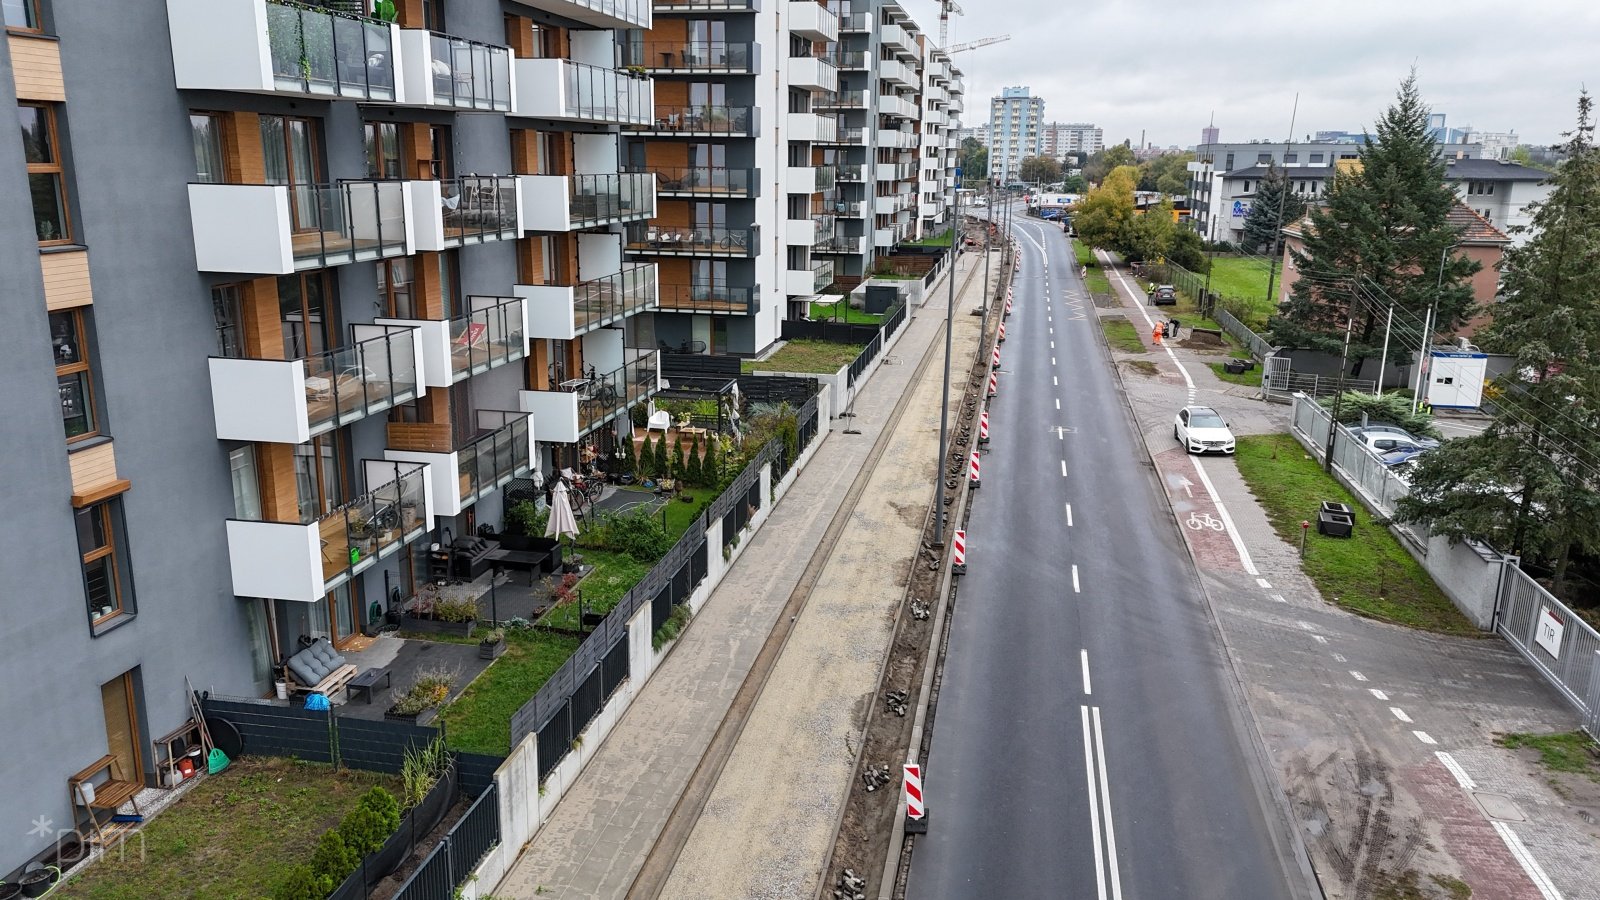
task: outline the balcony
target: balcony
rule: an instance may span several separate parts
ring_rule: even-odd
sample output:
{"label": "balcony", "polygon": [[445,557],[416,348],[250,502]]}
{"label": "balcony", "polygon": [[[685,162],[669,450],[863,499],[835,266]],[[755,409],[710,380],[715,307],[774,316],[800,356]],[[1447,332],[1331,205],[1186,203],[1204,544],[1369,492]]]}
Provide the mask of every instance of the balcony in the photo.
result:
{"label": "balcony", "polygon": [[430,465],[429,480],[431,505],[435,516],[455,516],[487,494],[532,471],[532,416],[520,411],[480,410],[475,413],[478,436],[462,446],[451,446],[449,425],[389,422],[386,458],[398,462]]}
{"label": "balcony", "polygon": [[835,215],[844,218],[865,218],[868,214],[868,202],[864,200],[856,201],[837,201],[834,205]]}
{"label": "balcony", "polygon": [[839,17],[839,30],[844,33],[864,33],[870,31],[873,19],[870,14],[861,12]]}
{"label": "balcony", "polygon": [[662,285],[661,290],[660,309],[665,312],[684,312],[729,315],[747,315],[754,311],[759,297],[759,287],[733,287],[721,282],[700,283],[696,282],[689,285]]}
{"label": "balcony", "polygon": [[624,227],[624,249],[629,253],[679,257],[707,256],[720,257],[755,257],[757,250],[757,235],[753,229],[734,229],[708,226],[698,227],[663,226],[652,223],[631,223]]}
{"label": "balcony", "polygon": [[343,506],[307,523],[228,519],[226,526],[233,593],[237,596],[318,602],[330,591],[427,534],[433,528],[429,467],[423,464],[364,459],[362,467],[366,482],[379,484]]}
{"label": "balcony", "polygon": [[787,167],[785,177],[785,192],[793,194],[813,194],[834,189],[836,182],[836,174],[833,166],[819,166],[817,167]]}
{"label": "balcony", "polygon": [[866,237],[848,237],[834,236],[813,246],[812,250],[813,254],[836,254],[859,255],[865,252]]}
{"label": "balcony", "polygon": [[875,197],[875,212],[879,215],[891,215],[910,208],[914,205],[916,195],[908,193]]}
{"label": "balcony", "polygon": [[520,391],[522,410],[532,414],[535,433],[539,441],[551,443],[574,443],[634,405],[645,401],[659,391],[659,352],[628,350],[634,357],[614,371],[592,377],[563,382],[547,390]]}
{"label": "balcony", "polygon": [[404,97],[406,104],[507,112],[511,110],[511,55],[508,48],[423,30],[401,29],[401,42]]}
{"label": "balcony", "polygon": [[280,185],[188,184],[191,223],[198,271],[261,274],[281,274],[407,254],[407,199],[403,182],[346,181],[331,185]]}
{"label": "balcony", "polygon": [[857,109],[867,109],[869,101],[869,93],[864,90],[855,90],[834,93],[815,99],[813,103],[813,109],[834,109],[838,110]]}
{"label": "balcony", "polygon": [[759,12],[763,6],[761,0],[654,0],[654,12],[660,14],[671,14],[713,12]]}
{"label": "balcony", "polygon": [[895,23],[881,23],[878,31],[880,43],[898,51],[909,51],[914,44],[914,40],[903,27]]}
{"label": "balcony", "polygon": [[577,122],[640,125],[651,124],[654,105],[654,82],[650,79],[611,69],[556,58],[518,59],[513,60],[517,89],[514,115]]}
{"label": "balcony", "polygon": [[828,142],[838,137],[838,123],[836,118],[809,113],[794,112],[787,114],[788,141]]}
{"label": "balcony", "polygon": [[[528,348],[526,312],[522,298],[471,295],[466,298],[471,311],[447,320],[450,383],[454,383],[525,358]],[[441,370],[424,357],[430,375]]]}
{"label": "balcony", "polygon": [[526,304],[530,339],[571,340],[596,329],[619,322],[636,313],[656,308],[658,299],[657,268],[654,263],[628,265],[618,273],[570,286],[556,285],[515,285],[513,290]]}
{"label": "balcony", "polygon": [[262,0],[167,0],[167,15],[176,85],[179,89],[221,90],[354,99],[374,102],[402,100],[396,76],[400,30],[392,24],[326,9]]}
{"label": "balcony", "polygon": [[786,219],[785,224],[784,241],[785,245],[793,247],[809,247],[818,241],[821,234],[818,222],[812,217],[797,219]]}
{"label": "balcony", "polygon": [[726,106],[657,106],[654,111],[654,121],[633,134],[648,136],[671,137],[723,136],[734,137],[752,137],[758,132],[758,117],[754,108]]}
{"label": "balcony", "polygon": [[218,439],[301,444],[315,436],[355,422],[415,398],[427,390],[421,385],[422,361],[414,329],[381,325],[353,325],[354,344],[298,359],[287,360],[211,357],[209,367],[214,420]]}
{"label": "balcony", "polygon": [[847,164],[836,167],[836,183],[862,183],[865,179],[865,164]]}
{"label": "balcony", "polygon": [[815,143],[839,144],[857,146],[864,145],[867,131],[860,127],[836,127],[834,136],[830,139],[818,139]]}
{"label": "balcony", "polygon": [[916,104],[897,95],[885,94],[877,96],[877,111],[881,114],[909,119],[917,118],[918,110]]}
{"label": "balcony", "polygon": [[650,41],[636,40],[622,46],[623,66],[638,66],[655,73],[720,74],[759,74],[760,45],[753,42],[733,42],[704,40],[682,41]]}
{"label": "balcony", "polygon": [[919,216],[922,218],[935,218],[941,216],[945,209],[944,204],[924,201],[919,204]]}
{"label": "balcony", "polygon": [[526,5],[600,29],[622,29],[633,27],[648,29],[652,28],[651,0],[520,0]]}
{"label": "balcony", "polygon": [[866,51],[852,51],[834,50],[825,54],[819,54],[819,57],[826,59],[841,71],[868,71],[871,67]]}
{"label": "balcony", "polygon": [[787,60],[787,71],[791,87],[816,91],[834,91],[838,89],[839,77],[837,69],[825,59],[811,56],[792,57]]}
{"label": "balcony", "polygon": [[893,247],[907,238],[908,230],[908,224],[901,223],[884,228],[875,229],[873,237],[874,247]]}
{"label": "balcony", "polygon": [[877,131],[877,143],[880,148],[889,149],[912,149],[917,146],[918,136],[915,132],[907,131],[882,129]]}
{"label": "balcony", "polygon": [[411,195],[412,208],[416,211],[415,250],[434,251],[493,241],[512,240],[520,236],[517,176],[491,175],[406,183]]}
{"label": "balcony", "polygon": [[651,167],[657,179],[657,195],[663,197],[703,197],[737,199],[749,198],[757,195],[757,169],[711,167]]}
{"label": "balcony", "polygon": [[817,260],[812,262],[808,269],[798,270],[786,270],[786,294],[790,296],[807,296],[820,293],[833,283],[835,263],[831,260]]}
{"label": "balcony", "polygon": [[916,177],[917,170],[914,163],[877,163],[875,172],[877,181],[901,181]]}
{"label": "balcony", "polygon": [[897,59],[879,60],[878,72],[880,76],[884,81],[908,87],[914,87],[918,85],[915,73],[912,69]]}
{"label": "balcony", "polygon": [[518,175],[522,185],[521,200],[523,229],[532,232],[565,232],[651,218],[656,215],[655,176],[648,172],[580,175]]}

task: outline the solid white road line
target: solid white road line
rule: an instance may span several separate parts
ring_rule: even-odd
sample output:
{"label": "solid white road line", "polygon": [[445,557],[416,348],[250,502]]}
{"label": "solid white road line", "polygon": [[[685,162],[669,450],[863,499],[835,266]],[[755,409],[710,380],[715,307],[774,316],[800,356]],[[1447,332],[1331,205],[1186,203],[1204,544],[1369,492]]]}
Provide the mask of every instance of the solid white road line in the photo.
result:
{"label": "solid white road line", "polygon": [[1473,780],[1453,757],[1447,751],[1436,751],[1436,755],[1456,779],[1463,789],[1469,791],[1475,791],[1477,786]]}
{"label": "solid white road line", "polygon": [[1350,675],[1356,680],[1360,682],[1365,682],[1368,680],[1366,676],[1359,671],[1351,670]]}
{"label": "solid white road line", "polygon": [[1270,589],[1271,585],[1266,579],[1257,577],[1256,581],[1259,586],[1265,589]]}
{"label": "solid white road line", "polygon": [[1081,663],[1084,691],[1085,695],[1092,695],[1091,681],[1088,658],[1086,649],[1080,650],[1081,659]]}
{"label": "solid white road line", "polygon": [[1369,688],[1369,692],[1377,699],[1381,701],[1386,701],[1389,699],[1387,693],[1381,690],[1373,688]]}
{"label": "solid white road line", "polygon": [[1507,822],[1495,820],[1491,824],[1545,900],[1562,900],[1562,895]]}
{"label": "solid white road line", "polygon": [[[1207,493],[1213,502],[1245,570],[1249,575],[1260,575],[1225,505],[1220,498],[1200,459],[1195,457],[1194,465]],[[1258,578],[1258,583],[1265,581]],[[1268,583],[1263,587],[1271,587]]]}
{"label": "solid white road line", "polygon": [[1404,723],[1410,724],[1414,721],[1411,718],[1402,708],[1396,707],[1390,707],[1390,712],[1398,719]]}
{"label": "solid white road line", "polygon": [[1106,900],[1107,896],[1103,848],[1102,847],[1097,796],[1096,771],[1094,761],[1092,731],[1088,706],[1080,706],[1081,713],[1092,839],[1093,839],[1097,893],[1099,900]]}
{"label": "solid white road line", "polygon": [[1072,527],[1073,523],[1072,508],[1070,503],[1066,503],[1065,507],[1067,523],[1068,527]]}
{"label": "solid white road line", "polygon": [[1121,900],[1120,877],[1110,796],[1109,780],[1106,772],[1105,759],[1105,748],[1102,733],[1099,707],[1094,707],[1092,711],[1095,735],[1096,753],[1098,760],[1098,773],[1102,789],[1101,796],[1105,827],[1109,875],[1112,892],[1112,900]]}
{"label": "solid white road line", "polygon": [[1074,563],[1072,566],[1072,575],[1073,589],[1075,593],[1081,592],[1080,587],[1078,566]]}

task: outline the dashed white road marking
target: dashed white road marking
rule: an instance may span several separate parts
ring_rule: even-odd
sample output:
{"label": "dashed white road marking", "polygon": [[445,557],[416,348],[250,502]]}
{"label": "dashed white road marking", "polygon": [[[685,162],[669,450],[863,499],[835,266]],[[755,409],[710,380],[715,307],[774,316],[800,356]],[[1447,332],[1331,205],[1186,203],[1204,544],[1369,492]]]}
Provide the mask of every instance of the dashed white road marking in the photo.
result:
{"label": "dashed white road marking", "polygon": [[1084,691],[1086,695],[1092,694],[1091,683],[1087,650],[1084,649],[1080,651],[1081,657],[1081,663]]}
{"label": "dashed white road marking", "polygon": [[1389,710],[1395,717],[1404,723],[1410,724],[1414,721],[1402,708],[1390,706]]}
{"label": "dashed white road marking", "polygon": [[1287,603],[1287,600],[1280,594],[1273,594],[1269,597],[1276,602],[1283,603]]}
{"label": "dashed white road marking", "polygon": [[1053,386],[1059,386],[1058,376],[1053,375],[1052,378]]}
{"label": "dashed white road marking", "polygon": [[1309,632],[1315,630],[1315,626],[1311,623],[1301,620],[1296,623],[1301,629]]}
{"label": "dashed white road marking", "polygon": [[1339,663],[1343,663],[1347,662],[1347,658],[1341,654],[1337,653],[1333,653],[1332,657],[1335,661]]}
{"label": "dashed white road marking", "polygon": [[1256,580],[1258,585],[1265,589],[1271,589],[1271,584],[1264,578],[1259,578],[1259,576]]}
{"label": "dashed white road marking", "polygon": [[1389,699],[1387,694],[1383,691],[1372,687],[1369,691],[1375,698],[1381,701],[1386,701]]}
{"label": "dashed white road marking", "polygon": [[1061,460],[1061,471],[1062,477],[1067,477],[1067,466],[1065,460]]}
{"label": "dashed white road marking", "polygon": [[1328,640],[1325,636],[1314,634],[1311,636],[1320,644],[1327,644]]}
{"label": "dashed white road marking", "polygon": [[1050,341],[1050,347],[1051,349],[1055,349],[1055,345],[1054,341]]}
{"label": "dashed white road marking", "polygon": [[1421,742],[1428,745],[1436,745],[1437,741],[1425,732],[1418,730],[1413,730],[1413,735]]}
{"label": "dashed white road marking", "polygon": [[1072,507],[1070,503],[1065,504],[1066,518],[1068,527],[1072,527],[1073,523]]}
{"label": "dashed white road marking", "polygon": [[1072,564],[1072,579],[1074,592],[1077,593],[1081,592],[1079,580],[1079,573],[1077,564]]}
{"label": "dashed white road marking", "polygon": [[1052,356],[1051,359],[1051,364],[1052,366],[1056,365],[1056,357]]}
{"label": "dashed white road marking", "polygon": [[1350,673],[1354,679],[1361,682],[1365,682],[1368,680],[1366,676],[1359,671],[1351,670]]}
{"label": "dashed white road marking", "polygon": [[1055,406],[1057,410],[1061,409],[1060,399],[1056,397],[1055,402]]}

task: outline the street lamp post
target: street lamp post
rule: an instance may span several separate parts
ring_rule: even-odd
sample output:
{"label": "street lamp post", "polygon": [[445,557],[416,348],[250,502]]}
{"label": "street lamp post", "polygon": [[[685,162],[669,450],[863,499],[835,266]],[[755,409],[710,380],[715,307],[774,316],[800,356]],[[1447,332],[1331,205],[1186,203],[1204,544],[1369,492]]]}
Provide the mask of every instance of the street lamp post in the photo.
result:
{"label": "street lamp post", "polygon": [[1423,377],[1428,367],[1439,297],[1442,292],[1442,281],[1449,252],[1462,246],[1456,243],[1442,249],[1436,282],[1436,289],[1425,317],[1423,332],[1421,336],[1417,375],[1414,391],[1412,411],[1414,415],[1419,412],[1425,387]]}
{"label": "street lamp post", "polygon": [[[948,447],[949,398],[951,375],[953,312],[955,304],[955,292],[956,272],[960,249],[961,195],[957,190],[954,211],[954,225],[949,256],[949,269],[946,274],[948,289],[943,375],[943,386],[941,396],[941,420],[939,436],[939,451],[936,472],[938,480],[934,542],[935,548],[942,548],[945,519],[945,479],[944,470]],[[957,184],[962,182],[962,170],[959,166],[956,171]]]}

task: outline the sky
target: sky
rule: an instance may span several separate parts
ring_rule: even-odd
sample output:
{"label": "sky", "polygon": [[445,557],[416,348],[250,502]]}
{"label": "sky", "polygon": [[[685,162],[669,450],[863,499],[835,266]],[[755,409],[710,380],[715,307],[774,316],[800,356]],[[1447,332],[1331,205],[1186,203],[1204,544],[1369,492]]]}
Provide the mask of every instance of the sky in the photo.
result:
{"label": "sky", "polygon": [[[1026,85],[1046,100],[1045,121],[1091,122],[1102,127],[1107,145],[1144,137],[1151,146],[1194,146],[1213,111],[1222,142],[1288,138],[1298,91],[1293,135],[1300,138],[1319,130],[1367,130],[1393,99],[1398,84],[1415,64],[1423,99],[1453,127],[1472,126],[1485,131],[1516,131],[1524,143],[1555,144],[1573,124],[1579,90],[1600,87],[1600,4],[1589,0],[1534,0],[1520,3],[1461,0],[1341,0],[1333,4],[1262,0],[1247,5],[1233,0],[958,0],[967,14],[951,17],[950,45],[1008,33],[1012,40],[956,55],[966,77],[965,127],[985,124],[989,100],[1004,86]],[[939,22],[937,0],[899,0],[935,43]]]}

